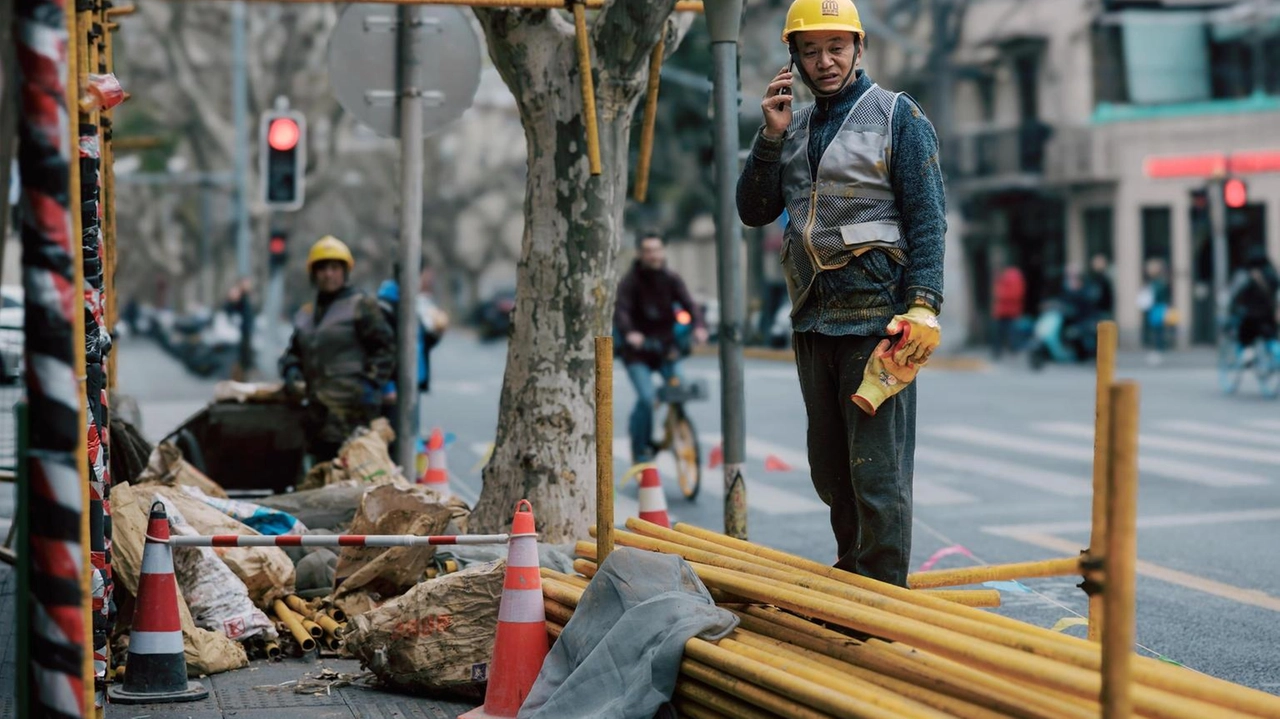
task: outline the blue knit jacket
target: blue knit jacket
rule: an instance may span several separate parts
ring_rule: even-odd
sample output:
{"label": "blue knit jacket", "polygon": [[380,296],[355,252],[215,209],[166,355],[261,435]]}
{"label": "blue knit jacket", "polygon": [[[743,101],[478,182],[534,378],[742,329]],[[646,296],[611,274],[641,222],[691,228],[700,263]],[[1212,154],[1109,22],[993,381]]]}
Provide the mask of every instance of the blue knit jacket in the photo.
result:
{"label": "blue knit jacket", "polygon": [[[906,266],[903,271],[899,313],[911,304],[922,303],[939,312],[943,301],[943,263],[946,226],[944,185],[938,158],[938,141],[933,127],[914,100],[904,95],[898,99],[894,114],[890,176],[901,219],[901,227],[907,248]],[[859,291],[867,275],[857,270],[855,257],[844,269],[820,272],[804,305],[794,310],[792,325],[794,331],[834,335],[883,336],[891,315],[876,317],[854,316],[842,309],[838,298]],[[739,215],[744,224],[751,227],[765,226],[778,218],[784,210],[781,157],[783,140],[766,138],[761,127],[738,182],[736,199]],[[856,80],[835,97],[818,99],[810,120],[808,153],[810,167],[816,172],[819,160],[857,100],[873,85],[863,70],[857,70]]]}

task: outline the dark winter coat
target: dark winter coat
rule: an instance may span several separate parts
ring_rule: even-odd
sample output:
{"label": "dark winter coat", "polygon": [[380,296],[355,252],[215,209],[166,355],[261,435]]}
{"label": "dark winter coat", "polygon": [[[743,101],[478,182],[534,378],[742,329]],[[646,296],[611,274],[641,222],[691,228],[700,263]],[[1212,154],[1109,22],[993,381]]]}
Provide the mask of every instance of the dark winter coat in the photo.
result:
{"label": "dark winter coat", "polygon": [[[700,309],[693,300],[682,277],[666,267],[656,270],[644,268],[637,260],[619,284],[614,316],[614,324],[620,345],[617,350],[624,363],[643,362],[656,369],[661,364],[663,357],[674,345],[677,306],[690,312],[694,327],[705,327]],[[656,340],[662,351],[636,350],[626,343],[625,338],[629,332],[639,332],[648,340]]]}

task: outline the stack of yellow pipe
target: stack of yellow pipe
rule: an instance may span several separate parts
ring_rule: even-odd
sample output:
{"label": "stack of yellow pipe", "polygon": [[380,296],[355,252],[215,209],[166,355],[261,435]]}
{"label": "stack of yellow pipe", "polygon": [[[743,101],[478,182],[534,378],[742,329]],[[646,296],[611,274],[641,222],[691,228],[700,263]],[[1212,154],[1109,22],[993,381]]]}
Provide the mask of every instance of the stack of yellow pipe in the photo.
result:
{"label": "stack of yellow pipe", "polygon": [[[711,591],[717,602],[740,617],[740,626],[719,643],[693,639],[687,643],[674,699],[682,714],[697,718],[744,717],[865,717],[870,719],[960,717],[967,719],[1083,719],[1101,716],[1102,662],[1100,645],[986,612],[925,592],[900,588],[850,574],[795,556],[684,524],[668,529],[634,519],[613,536],[616,545],[683,556]],[[1149,658],[1132,656],[1132,716],[1171,719],[1280,717],[1280,698]],[[558,637],[595,570],[596,544],[579,541],[575,568],[582,576],[542,570],[549,633]]]}

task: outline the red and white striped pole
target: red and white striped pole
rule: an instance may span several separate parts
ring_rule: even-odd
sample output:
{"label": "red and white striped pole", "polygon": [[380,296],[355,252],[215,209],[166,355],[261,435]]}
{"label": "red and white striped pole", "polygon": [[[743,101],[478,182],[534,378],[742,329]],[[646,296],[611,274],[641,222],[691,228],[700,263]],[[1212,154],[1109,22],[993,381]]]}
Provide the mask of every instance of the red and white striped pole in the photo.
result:
{"label": "red and white striped pole", "polygon": [[365,547],[428,546],[503,544],[508,542],[509,534],[492,534],[488,535],[263,535],[223,535],[175,536],[168,539],[169,546],[204,547],[342,547],[346,546]]}

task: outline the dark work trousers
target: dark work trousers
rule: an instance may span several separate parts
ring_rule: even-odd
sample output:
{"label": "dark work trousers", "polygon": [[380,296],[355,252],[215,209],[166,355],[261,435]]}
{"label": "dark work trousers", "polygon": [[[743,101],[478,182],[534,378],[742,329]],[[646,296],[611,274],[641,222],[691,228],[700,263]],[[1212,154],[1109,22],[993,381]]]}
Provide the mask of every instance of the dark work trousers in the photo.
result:
{"label": "dark work trousers", "polygon": [[874,417],[866,415],[851,400],[862,381],[866,362],[881,337],[830,336],[805,331],[793,335],[799,378],[808,418],[807,444],[812,480],[820,499],[830,507],[830,517],[837,544],[837,568],[905,587],[910,556],[916,412],[916,388],[914,382],[882,404]]}

